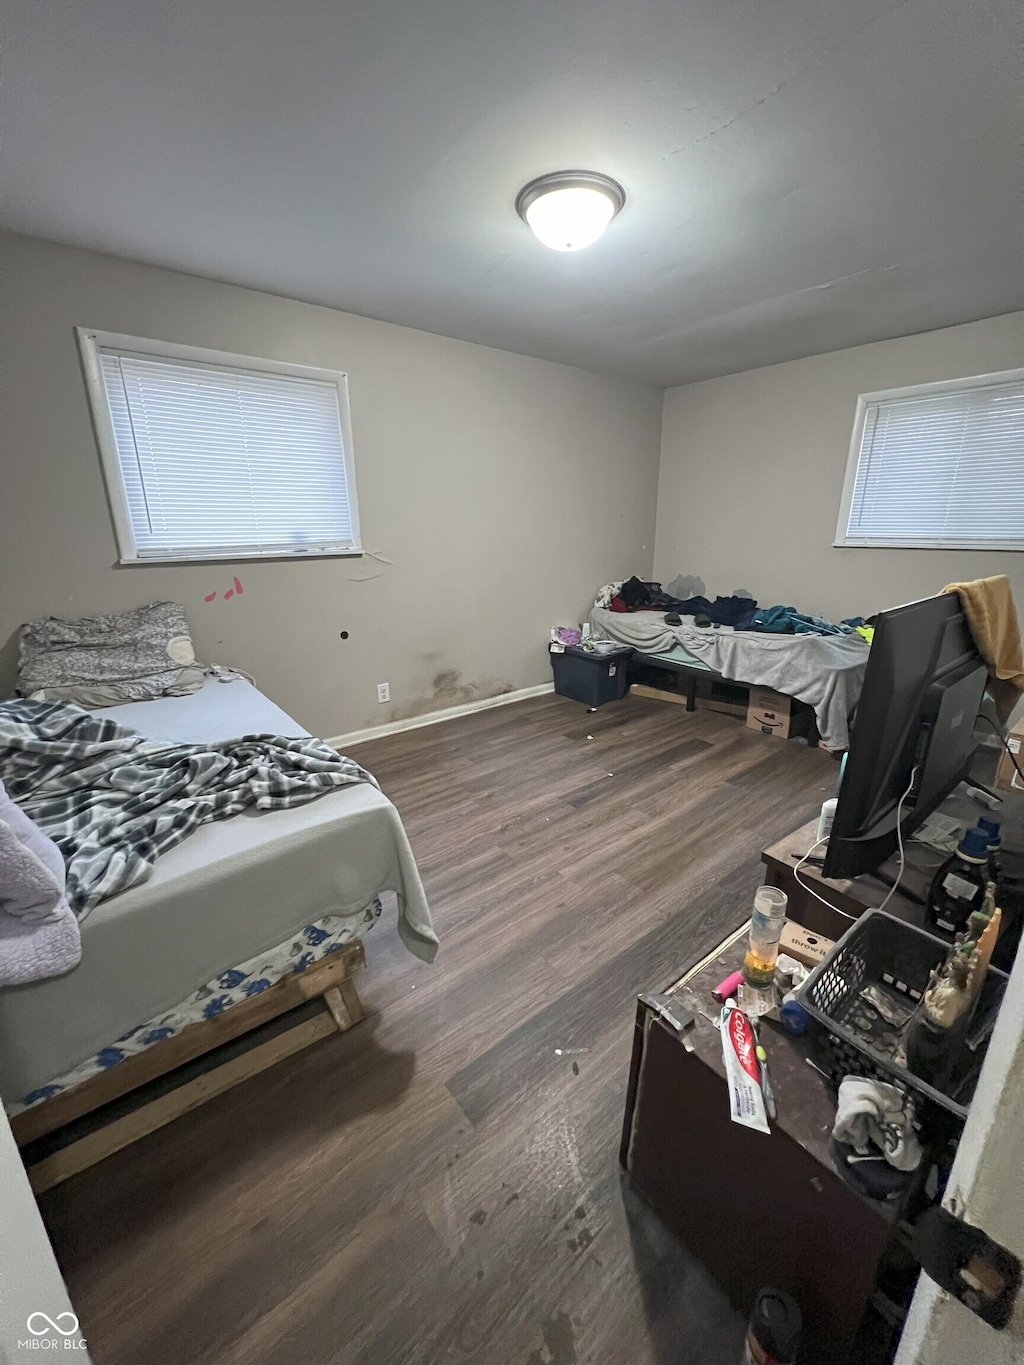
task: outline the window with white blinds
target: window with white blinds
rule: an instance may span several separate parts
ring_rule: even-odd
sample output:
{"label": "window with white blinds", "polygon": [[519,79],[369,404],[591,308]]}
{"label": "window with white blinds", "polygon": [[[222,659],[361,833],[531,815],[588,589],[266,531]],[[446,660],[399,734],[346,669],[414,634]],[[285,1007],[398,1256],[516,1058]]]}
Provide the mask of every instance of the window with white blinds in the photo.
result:
{"label": "window with white blinds", "polygon": [[82,330],[80,340],[122,562],[357,554],[360,548],[345,375]]}
{"label": "window with white blinds", "polygon": [[888,547],[1024,549],[1024,370],[976,379],[866,395],[860,398],[836,540],[836,545]]}

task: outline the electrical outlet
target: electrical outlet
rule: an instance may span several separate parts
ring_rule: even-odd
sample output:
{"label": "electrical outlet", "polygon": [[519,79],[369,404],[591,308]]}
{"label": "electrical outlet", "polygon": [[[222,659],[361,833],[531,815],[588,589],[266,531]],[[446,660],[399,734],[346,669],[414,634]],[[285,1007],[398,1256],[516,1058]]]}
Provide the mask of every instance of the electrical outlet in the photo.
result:
{"label": "electrical outlet", "polygon": [[379,703],[386,703],[390,701],[390,690],[389,683],[384,682],[377,685],[377,699]]}

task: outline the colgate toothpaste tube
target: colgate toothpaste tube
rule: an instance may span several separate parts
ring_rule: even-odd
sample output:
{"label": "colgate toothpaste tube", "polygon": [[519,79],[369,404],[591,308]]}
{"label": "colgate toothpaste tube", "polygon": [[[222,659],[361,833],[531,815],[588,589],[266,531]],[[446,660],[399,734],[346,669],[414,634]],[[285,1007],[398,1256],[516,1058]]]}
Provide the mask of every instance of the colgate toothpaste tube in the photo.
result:
{"label": "colgate toothpaste tube", "polygon": [[725,1069],[730,1098],[731,1117],[733,1121],[765,1133],[770,1133],[761,1084],[761,1069],[756,1054],[756,1043],[750,1022],[746,1014],[730,1002],[722,1010],[720,1025]]}

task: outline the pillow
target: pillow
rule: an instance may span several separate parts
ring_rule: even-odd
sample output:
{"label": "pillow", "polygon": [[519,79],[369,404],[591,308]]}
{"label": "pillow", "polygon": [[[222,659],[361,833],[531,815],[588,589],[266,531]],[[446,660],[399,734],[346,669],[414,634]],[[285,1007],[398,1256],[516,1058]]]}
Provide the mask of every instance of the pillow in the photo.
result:
{"label": "pillow", "polygon": [[71,620],[49,617],[25,624],[21,630],[18,692],[44,700],[69,701],[84,707],[99,707],[193,692],[202,685],[204,671],[196,662],[184,607],[174,602],[158,602],[124,612]]}

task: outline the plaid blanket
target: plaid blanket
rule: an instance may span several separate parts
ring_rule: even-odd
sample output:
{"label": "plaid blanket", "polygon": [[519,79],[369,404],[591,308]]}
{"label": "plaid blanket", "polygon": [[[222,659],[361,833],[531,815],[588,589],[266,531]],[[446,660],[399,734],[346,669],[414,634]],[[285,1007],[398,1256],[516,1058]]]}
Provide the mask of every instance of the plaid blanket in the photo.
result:
{"label": "plaid blanket", "polygon": [[26,700],[0,702],[0,777],[9,794],[58,846],[67,864],[67,900],[80,918],[102,900],[148,879],[156,858],[178,844],[202,824],[232,816],[252,806],[260,810],[285,809],[305,803],[341,786],[376,780],[355,762],[339,755],[318,739],[293,739],[263,734],[198,745],[162,745],[68,703]]}

